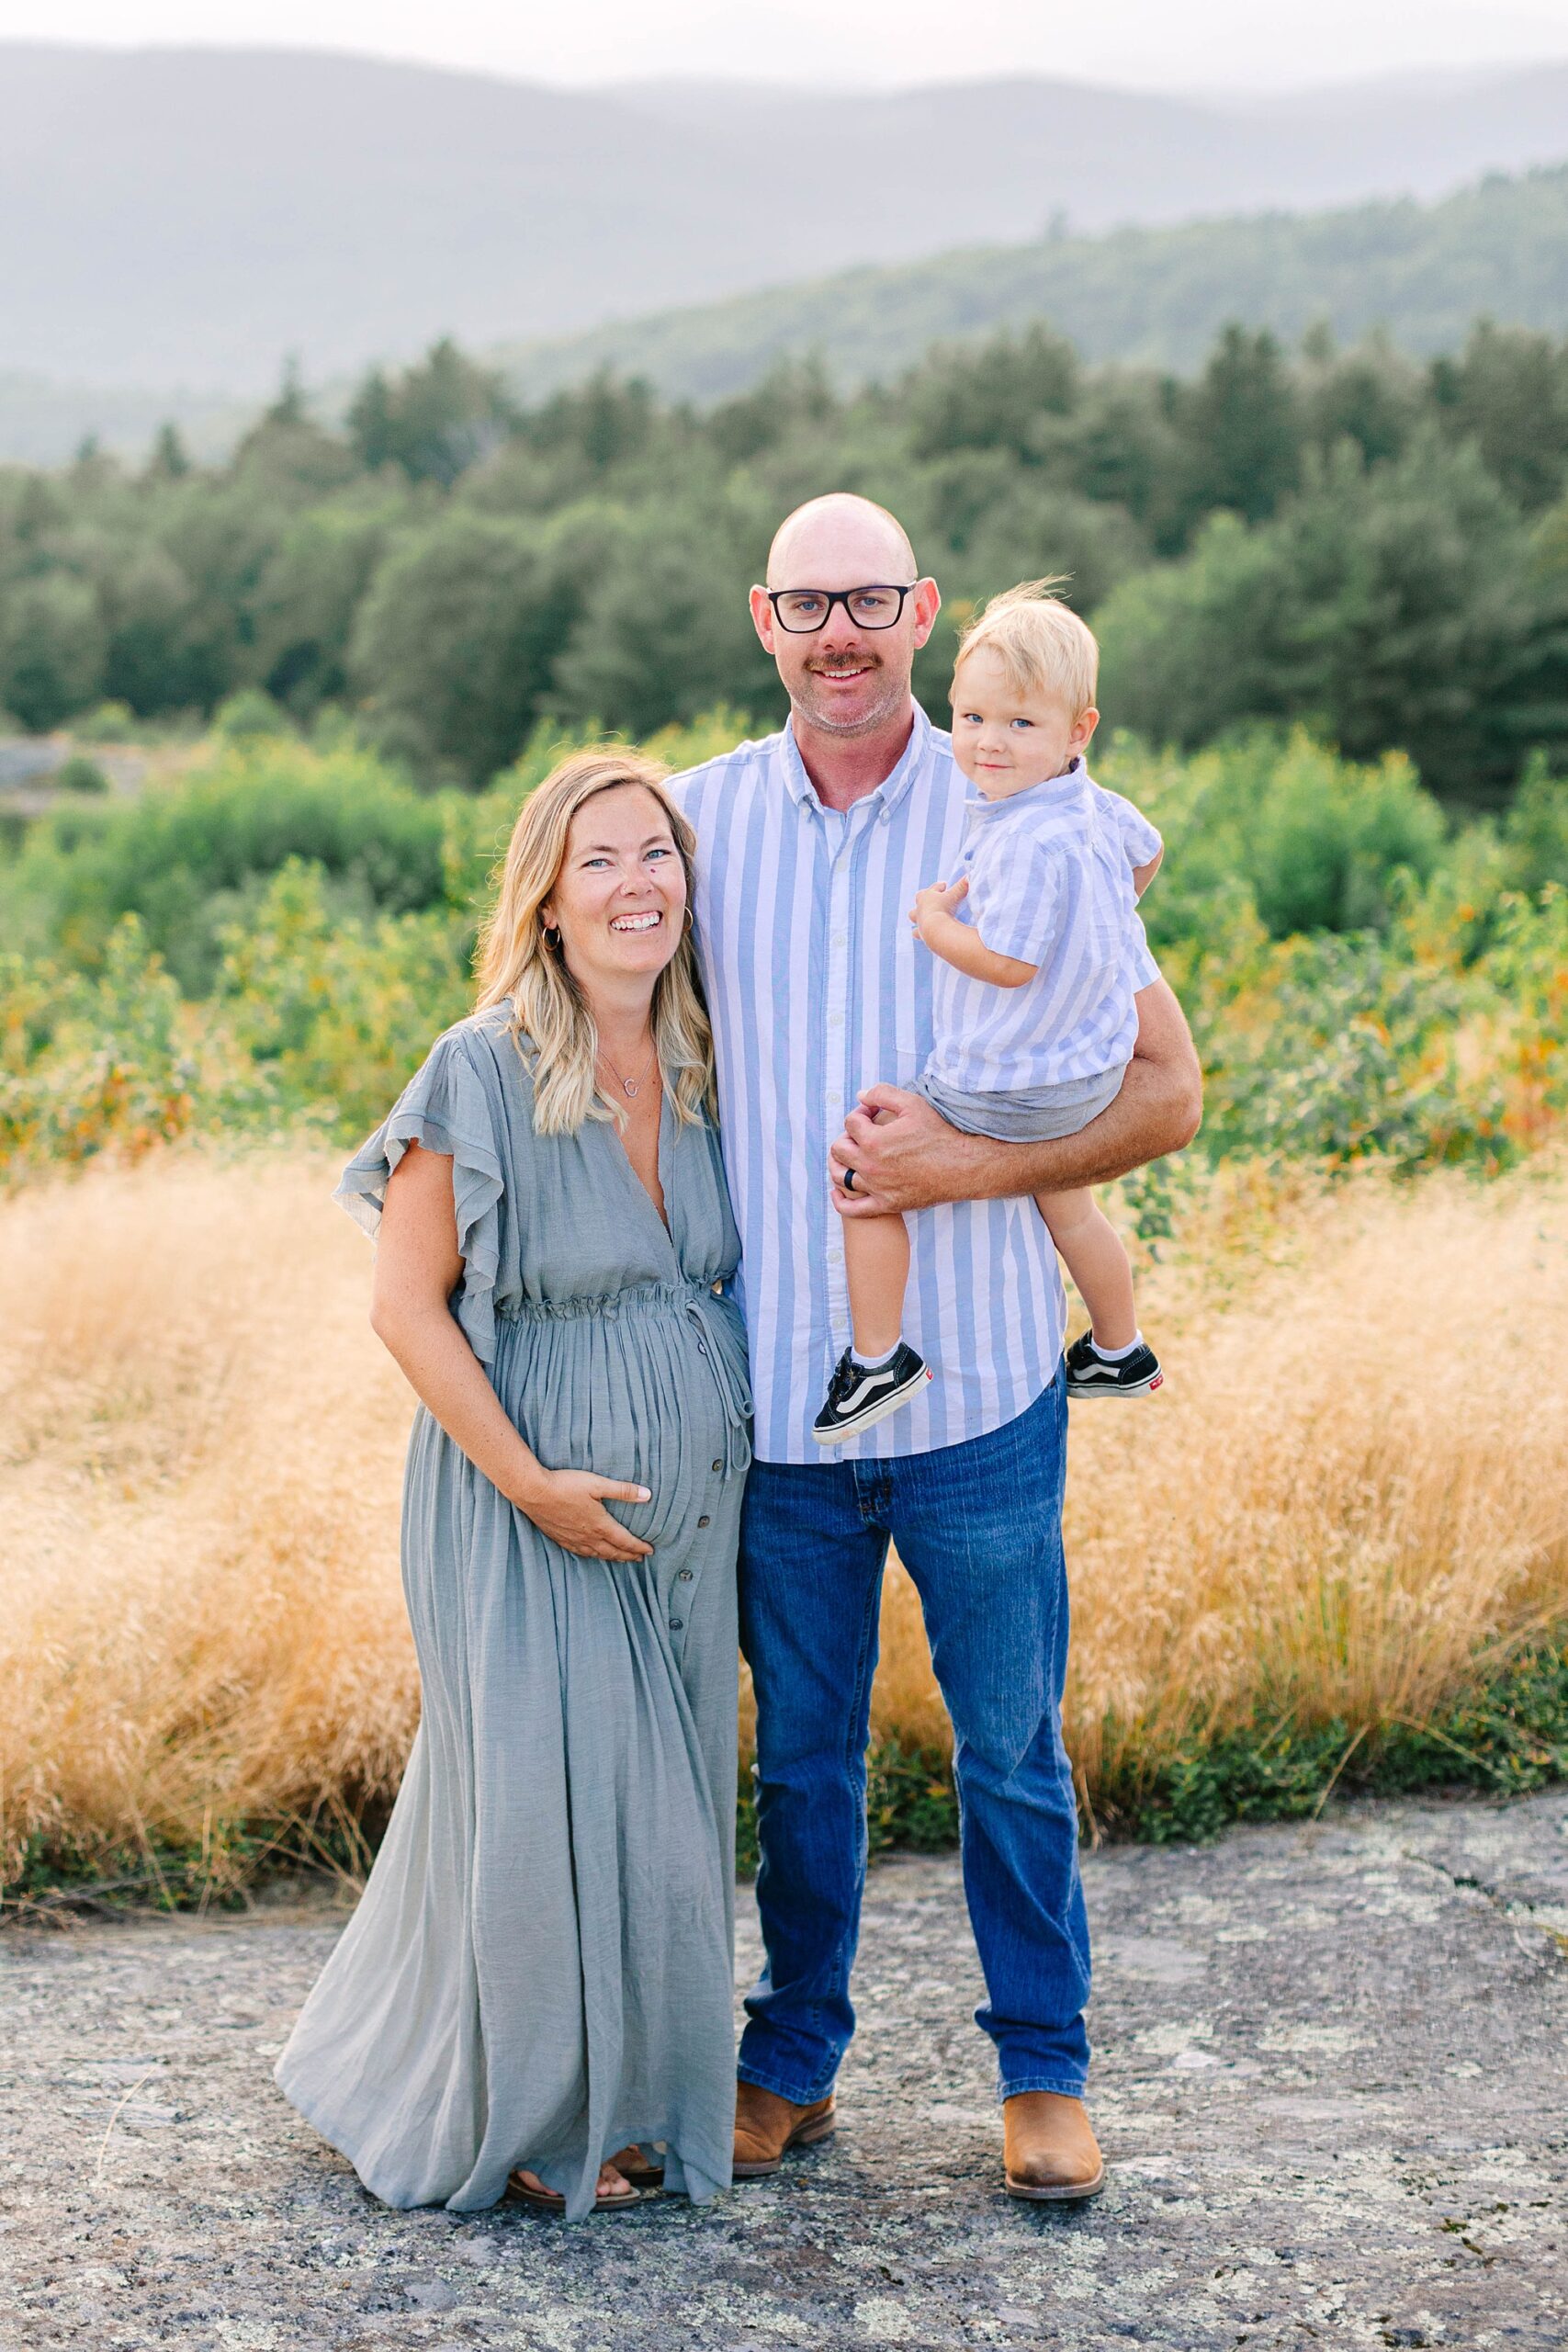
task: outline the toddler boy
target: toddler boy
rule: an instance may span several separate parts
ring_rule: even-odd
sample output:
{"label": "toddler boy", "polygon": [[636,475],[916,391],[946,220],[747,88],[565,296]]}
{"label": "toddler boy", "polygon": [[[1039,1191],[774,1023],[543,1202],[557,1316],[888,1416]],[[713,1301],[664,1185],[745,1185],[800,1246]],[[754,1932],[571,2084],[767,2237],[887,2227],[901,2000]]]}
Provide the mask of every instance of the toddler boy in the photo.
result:
{"label": "toddler boy", "polygon": [[[953,756],[978,793],[958,874],[919,890],[910,920],[940,963],[933,997],[934,1049],[915,1087],[955,1128],[1001,1140],[1035,1141],[1066,1136],[1088,1125],[1117,1095],[1138,1032],[1129,946],[1139,934],[1136,902],[1164,854],[1159,834],[1131,804],[1090,781],[1083,759],[1097,725],[1098,645],[1087,625],[1039,581],[996,596],[962,636],[952,690]],[[900,1333],[910,1250],[902,1216],[845,1220],[844,1238],[853,1341],[840,1358],[812,1432],[820,1445],[839,1444],[894,1413],[932,1375]],[[1066,1353],[1068,1396],[1142,1396],[1161,1385],[1161,1367],[1138,1329],[1127,1252],[1088,1188],[1034,1196],[1091,1317],[1091,1329]]]}

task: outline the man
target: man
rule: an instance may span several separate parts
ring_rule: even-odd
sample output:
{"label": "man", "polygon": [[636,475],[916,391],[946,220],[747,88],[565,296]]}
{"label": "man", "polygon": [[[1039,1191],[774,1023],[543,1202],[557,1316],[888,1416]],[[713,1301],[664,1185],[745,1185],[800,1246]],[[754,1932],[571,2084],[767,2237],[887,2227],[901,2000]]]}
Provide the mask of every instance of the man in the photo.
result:
{"label": "man", "polygon": [[[1064,1297],[1049,1233],[1030,1194],[1106,1182],[1191,1139],[1201,1110],[1198,1067],[1179,1006],[1150,958],[1140,987],[1138,1046],[1116,1102],[1080,1134],[1053,1144],[1007,1145],[955,1132],[908,1086],[930,1048],[931,965],[906,919],[917,888],[952,873],[964,837],[965,788],[948,743],[911,698],[912,662],[941,606],[896,518],[864,499],[840,494],[812,500],[782,524],[750,612],[792,704],[787,727],[677,778],[675,792],[700,837],[696,931],[716,1039],[727,1170],[744,1250],[740,1276],[757,1415],[739,1561],[741,1637],[756,1690],[763,1974],[750,1994],[739,2064],[736,2177],[775,2172],[784,2152],[833,2130],[833,2079],[855,2025],[849,1994],[866,1861],[864,1762],[882,1575],[890,1537],[918,1589],[954,1739],[965,1890],[988,1995],[976,2019],[997,2047],[1008,2188],[1018,2196],[1073,2199],[1097,2193],[1104,2169],[1084,2105],[1089,1948],[1077,1867],[1076,1799],[1058,1724],[1068,1628],[1060,1520],[1065,1469]],[[907,1331],[937,1377],[900,1415],[822,1458],[811,1417],[850,1331],[840,1218],[914,1210]]]}

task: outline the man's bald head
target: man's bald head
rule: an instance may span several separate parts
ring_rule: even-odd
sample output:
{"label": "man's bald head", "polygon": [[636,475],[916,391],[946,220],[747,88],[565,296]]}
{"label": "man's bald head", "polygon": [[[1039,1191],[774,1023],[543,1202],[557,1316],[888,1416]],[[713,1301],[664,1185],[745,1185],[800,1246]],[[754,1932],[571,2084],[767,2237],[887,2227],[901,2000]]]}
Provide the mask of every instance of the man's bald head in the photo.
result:
{"label": "man's bald head", "polygon": [[[814,498],[788,515],[774,536],[768,560],[766,587],[753,586],[750,599],[752,622],[789,695],[796,740],[822,775],[831,755],[823,747],[886,740],[889,771],[911,724],[911,675],[915,653],[931,634],[942,601],[934,581],[919,580],[908,533],[889,511],[864,497],[840,492]],[[813,589],[832,599],[818,625],[792,630],[779,626],[769,592]],[[851,612],[848,593],[873,585],[905,589],[897,618],[890,625],[867,628]]]}
{"label": "man's bald head", "polygon": [[910,541],[902,526],[887,509],[858,494],[842,492],[819,495],[798,507],[779,526],[769,552],[766,578],[769,587],[798,586],[838,587],[877,583],[906,584],[917,579],[918,568]]}

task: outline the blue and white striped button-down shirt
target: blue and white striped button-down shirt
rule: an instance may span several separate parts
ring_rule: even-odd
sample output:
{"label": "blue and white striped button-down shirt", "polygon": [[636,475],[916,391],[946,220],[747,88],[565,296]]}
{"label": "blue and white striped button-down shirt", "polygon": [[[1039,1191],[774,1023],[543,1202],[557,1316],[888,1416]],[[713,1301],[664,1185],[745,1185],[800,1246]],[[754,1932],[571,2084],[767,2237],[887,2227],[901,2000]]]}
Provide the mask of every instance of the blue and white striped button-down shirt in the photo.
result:
{"label": "blue and white striped button-down shirt", "polygon": [[[824,808],[806,774],[792,730],[737,749],[674,780],[673,794],[699,836],[696,938],[715,1033],[725,1161],[743,1250],[738,1293],[748,1328],[758,1458],[773,1462],[821,1461],[809,1427],[851,1329],[840,1222],[829,1201],[827,1152],[862,1088],[880,1080],[908,1086],[931,1052],[933,957],[915,938],[907,915],[919,886],[953,875],[964,840],[967,787],[944,735],[917,707],[907,752],[884,784],[840,814]],[[836,1451],[850,1459],[919,1453],[979,1437],[1024,1412],[1051,1380],[1061,1352],[1066,1308],[1054,1248],[1032,1199],[941,1205],[914,1216],[905,1332],[934,1369],[934,1381],[904,1411]]]}

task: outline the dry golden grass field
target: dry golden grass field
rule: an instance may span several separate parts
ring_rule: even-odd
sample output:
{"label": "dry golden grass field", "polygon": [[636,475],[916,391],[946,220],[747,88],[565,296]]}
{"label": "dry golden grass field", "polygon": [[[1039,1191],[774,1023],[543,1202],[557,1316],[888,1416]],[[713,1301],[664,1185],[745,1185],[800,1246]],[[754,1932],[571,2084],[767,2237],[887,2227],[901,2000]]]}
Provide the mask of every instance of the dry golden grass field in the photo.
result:
{"label": "dry golden grass field", "polygon": [[[40,1187],[0,1203],[0,1521],[6,1532],[0,1657],[0,1795],[7,1870],[39,1851],[96,1859],[204,1846],[217,1886],[256,1860],[232,1842],[242,1823],[333,1826],[394,1789],[417,1714],[418,1685],[398,1581],[396,1520],[410,1395],[367,1326],[369,1249],[330,1199],[331,1162],[302,1154],[221,1162],[190,1151]],[[1067,1528],[1076,1623],[1067,1731],[1089,1808],[1108,1779],[1274,1705],[1299,1726],[1341,1720],[1352,1732],[1421,1719],[1568,1611],[1568,1242],[1562,1176],[1539,1172],[1483,1186],[1439,1178],[1400,1189],[1375,1178],[1286,1196],[1237,1183],[1194,1207],[1177,1252],[1142,1273],[1142,1318],[1168,1361],[1167,1389],[1145,1404],[1074,1416]],[[887,1588],[876,1724],[934,1744],[946,1736],[911,1590],[896,1570]]]}

